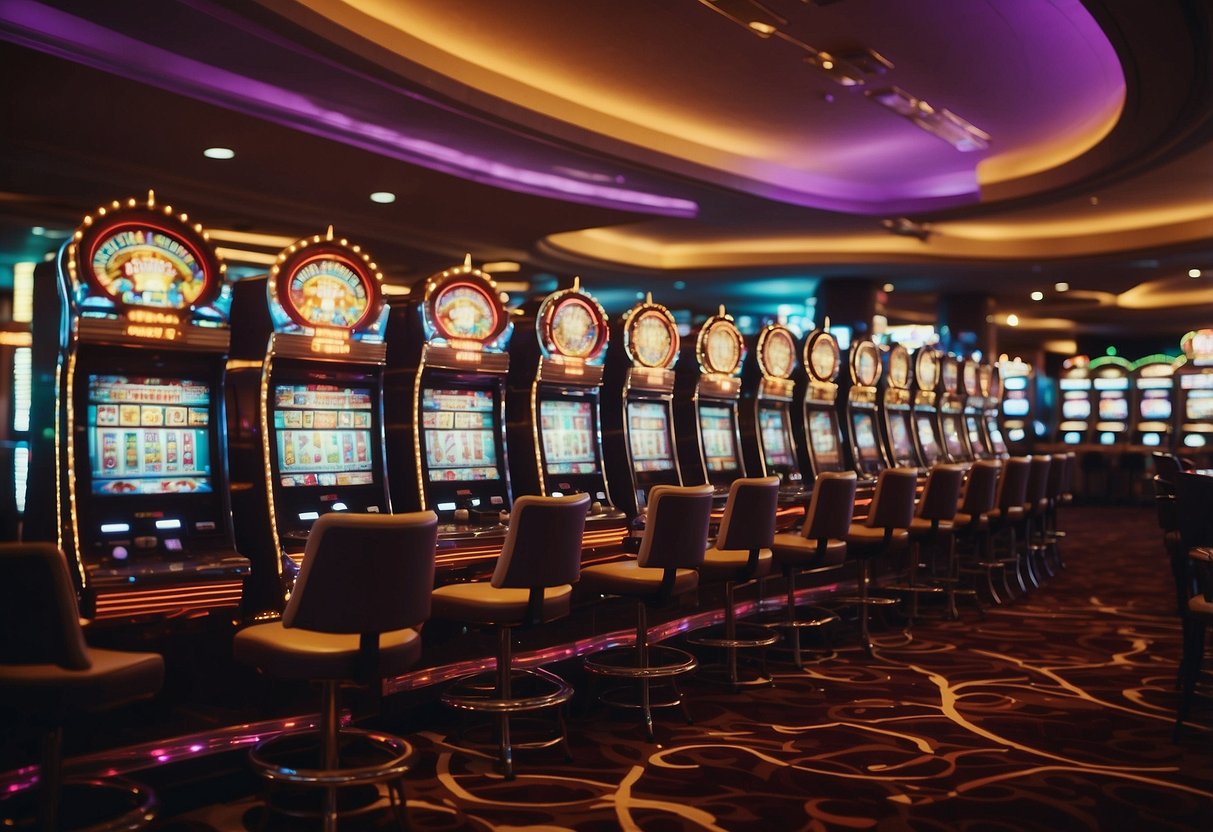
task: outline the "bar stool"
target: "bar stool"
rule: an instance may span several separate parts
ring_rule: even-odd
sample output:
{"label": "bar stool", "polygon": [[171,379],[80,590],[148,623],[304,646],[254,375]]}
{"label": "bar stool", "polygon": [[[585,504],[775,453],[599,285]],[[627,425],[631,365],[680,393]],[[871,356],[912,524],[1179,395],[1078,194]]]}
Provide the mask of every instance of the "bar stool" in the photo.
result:
{"label": "bar stool", "polygon": [[946,584],[932,580],[924,584],[918,579],[919,571],[925,567],[932,578],[936,575],[936,563],[925,564],[922,555],[925,548],[940,547],[945,551],[948,573],[950,577],[955,553],[953,529],[963,480],[968,466],[961,464],[940,464],[931,468],[908,530],[911,556],[905,584],[892,585],[884,588],[909,595],[908,627],[912,627],[919,610],[919,596],[923,593],[946,593],[948,603],[946,613],[951,619],[957,616],[953,593]]}
{"label": "bar stool", "polygon": [[646,523],[636,558],[589,566],[582,570],[582,586],[590,591],[637,599],[637,621],[634,647],[610,648],[588,655],[583,663],[587,672],[604,677],[633,680],[639,682],[639,702],[634,702],[608,691],[600,698],[608,704],[641,709],[648,740],[654,740],[652,708],[681,706],[689,723],[690,719],[675,684],[671,698],[653,702],[650,687],[652,680],[669,680],[672,684],[677,677],[696,669],[696,658],[685,651],[665,645],[649,645],[647,610],[662,604],[672,597],[694,590],[698,585],[698,570],[704,559],[714,489],[709,485],[686,487],[659,485],[651,489]]}
{"label": "bar stool", "polygon": [[401,674],[416,662],[422,652],[419,625],[429,617],[438,519],[432,511],[393,515],[327,513],[312,526],[296,584],[280,621],[249,626],[235,634],[234,658],[280,679],[318,681],[323,692],[320,730],[292,731],[263,741],[249,754],[254,771],[270,785],[287,785],[306,790],[322,790],[323,802],[319,812],[312,806],[275,806],[267,795],[267,810],[298,817],[322,816],[324,832],[336,831],[339,814],[354,814],[374,809],[374,802],[338,810],[337,791],[345,787],[388,784],[389,801],[401,826],[405,824],[404,777],[413,748],[406,740],[385,733],[340,726],[339,690],[344,686],[369,686],[379,695],[383,677]]}
{"label": "bar stool", "polygon": [[851,524],[858,476],[854,471],[843,472],[822,472],[814,481],[811,500],[800,532],[796,534],[782,533],[774,535],[771,549],[774,560],[784,578],[787,594],[786,604],[780,618],[766,623],[773,628],[786,630],[790,637],[793,662],[798,669],[803,669],[800,630],[806,627],[820,629],[840,620],[836,613],[822,608],[812,608],[812,614],[801,617],[797,614],[796,595],[796,577],[801,574],[810,574],[839,569],[845,561],[847,550],[846,536]]}
{"label": "bar stool", "polygon": [[6,795],[0,802],[0,826],[52,830],[140,829],[153,821],[159,808],[155,793],[148,787],[122,779],[90,780],[62,777],[62,742],[65,722],[74,715],[99,713],[154,696],[163,685],[164,661],[158,654],[114,651],[89,647],[84,640],[75,593],[65,557],[56,546],[46,543],[0,543],[0,708],[13,711],[42,732],[37,786]]}
{"label": "bar stool", "polygon": [[[509,716],[564,705],[572,696],[573,688],[558,676],[542,668],[520,670],[513,667],[512,641],[515,628],[550,622],[569,615],[572,587],[579,579],[584,525],[590,502],[588,493],[565,496],[522,496],[513,503],[507,536],[490,581],[446,585],[433,590],[433,618],[497,627],[498,639],[495,673],[472,675],[457,681],[442,694],[443,704],[461,710],[495,716],[498,745],[498,760],[507,781],[515,776]],[[562,744],[570,760],[565,720],[559,713],[559,738],[516,746],[534,748]],[[530,682],[526,695],[515,695],[515,689]]]}
{"label": "bar stool", "polygon": [[[775,533],[775,523],[780,479],[773,476],[762,478],[738,478],[731,483],[722,519],[716,539],[706,552],[699,570],[700,581],[723,581],[725,585],[725,619],[722,627],[712,627],[690,633],[688,643],[725,649],[725,679],[735,689],[741,684],[738,673],[737,649],[765,648],[778,641],[778,634],[766,627],[752,624],[739,633],[734,599],[736,586],[769,575],[773,561],[771,547]],[[748,680],[747,684],[771,684],[770,678],[764,674],[756,679]]]}
{"label": "bar stool", "polygon": [[[1020,557],[1017,538],[1017,530],[1025,515],[1024,506],[1030,469],[1030,457],[1012,457],[1004,461],[998,484],[995,505],[987,514],[990,534],[987,539],[991,556],[996,557],[1003,565],[1002,581],[1007,600],[1012,600],[1016,597],[1006,574],[1013,570],[1022,592],[1026,593],[1027,589],[1020,574]],[[993,551],[999,532],[1005,532],[1008,540],[1007,554],[998,558]]]}
{"label": "bar stool", "polygon": [[917,486],[917,470],[910,468],[887,468],[880,471],[868,515],[862,523],[850,523],[846,537],[848,558],[857,562],[858,596],[839,599],[839,603],[858,606],[860,648],[870,657],[874,651],[869,631],[869,607],[895,604],[897,599],[869,595],[872,559],[882,555],[888,556],[906,547],[909,539],[909,528],[913,519]]}
{"label": "bar stool", "polygon": [[1036,565],[1039,560],[1041,570],[1047,572],[1049,568],[1044,555],[1045,539],[1045,517],[1048,507],[1048,484],[1053,464],[1053,458],[1047,454],[1038,454],[1031,457],[1028,480],[1026,491],[1024,524],[1024,554],[1023,563],[1028,581],[1037,589],[1040,585],[1040,577],[1037,573]]}
{"label": "bar stool", "polygon": [[970,467],[958,509],[953,518],[953,531],[956,543],[969,543],[972,556],[966,564],[957,554],[952,576],[952,595],[971,597],[980,615],[985,616],[975,587],[960,587],[960,575],[965,574],[984,574],[992,602],[1001,604],[993,579],[993,571],[1005,569],[1003,563],[992,558],[988,551],[989,522],[988,514],[995,506],[997,486],[1003,463],[998,460],[983,460],[976,462]]}

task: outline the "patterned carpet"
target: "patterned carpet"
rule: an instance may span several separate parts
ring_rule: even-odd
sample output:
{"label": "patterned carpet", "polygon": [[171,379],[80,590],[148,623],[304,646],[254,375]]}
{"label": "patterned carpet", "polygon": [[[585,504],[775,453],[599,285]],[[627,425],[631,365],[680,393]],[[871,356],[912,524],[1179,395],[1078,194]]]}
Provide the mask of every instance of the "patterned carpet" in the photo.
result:
{"label": "patterned carpet", "polygon": [[[1179,630],[1160,535],[1148,508],[1071,508],[1065,516],[1067,569],[1023,600],[989,611],[983,621],[968,607],[960,622],[921,618],[908,640],[896,620],[876,629],[878,648],[874,660],[846,648],[845,633],[836,655],[815,657],[804,673],[774,664],[776,685],[735,694],[694,680],[685,686],[696,723],[685,725],[674,711],[659,712],[658,744],[646,744],[642,729],[627,715],[598,706],[575,708],[570,725],[575,763],[566,763],[556,749],[519,753],[517,780],[500,779],[486,759],[448,744],[454,723],[439,708],[432,711],[434,723],[411,735],[418,752],[408,785],[410,823],[417,830],[824,830],[1213,830],[1213,704],[1200,698],[1182,742],[1172,743]],[[170,819],[164,828],[176,830],[255,828],[261,812],[249,799]],[[296,828],[274,818],[269,829]]]}

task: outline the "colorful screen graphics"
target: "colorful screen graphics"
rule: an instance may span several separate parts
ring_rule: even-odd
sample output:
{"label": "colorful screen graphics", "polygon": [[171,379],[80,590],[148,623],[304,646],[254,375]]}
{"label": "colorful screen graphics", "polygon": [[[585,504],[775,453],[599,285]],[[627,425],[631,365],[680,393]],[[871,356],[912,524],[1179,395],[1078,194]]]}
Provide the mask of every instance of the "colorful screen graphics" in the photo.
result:
{"label": "colorful screen graphics", "polygon": [[363,485],[373,483],[372,406],[373,401],[370,388],[356,388],[319,384],[275,385],[273,420],[276,441],[279,482],[282,487]]}
{"label": "colorful screen graphics", "polygon": [[880,452],[874,426],[873,414],[864,412],[853,413],[852,420],[856,450],[859,459],[864,462],[880,462]]}
{"label": "colorful screen graphics", "polygon": [[361,275],[347,263],[333,257],[321,257],[308,262],[291,275],[287,290],[290,301],[307,325],[343,328],[353,327],[366,315],[370,302],[368,287]]}
{"label": "colorful screen graphics", "polygon": [[729,408],[714,406],[699,406],[699,417],[705,463],[709,472],[738,470],[738,463],[736,450],[733,413]]}
{"label": "colorful screen graphics", "polygon": [[1123,391],[1101,391],[1098,406],[1099,420],[1122,421],[1129,419],[1129,403]]}
{"label": "colorful screen graphics", "polygon": [[899,461],[912,460],[914,456],[910,431],[908,424],[908,414],[903,413],[899,415],[894,415],[889,421],[890,437],[894,453]]}
{"label": "colorful screen graphics", "polygon": [[1141,419],[1149,421],[1165,421],[1170,419],[1172,414],[1172,406],[1169,389],[1146,389],[1141,391],[1141,398],[1139,402],[1139,410]]}
{"label": "colorful screen graphics", "polygon": [[208,383],[194,380],[89,374],[87,412],[88,448],[93,494],[155,494],[208,492],[212,491],[209,432],[211,391]]}
{"label": "colorful screen graphics", "polygon": [[759,410],[758,418],[766,464],[769,467],[790,467],[794,464],[787,430],[786,413],[783,409],[763,408]]}
{"label": "colorful screen graphics", "polygon": [[541,436],[546,470],[550,474],[593,474],[599,472],[592,406],[590,401],[543,400],[539,402]]}
{"label": "colorful screen graphics", "polygon": [[948,455],[954,459],[958,459],[964,456],[964,445],[960,434],[961,428],[959,416],[952,414],[946,414],[942,417],[943,437]]}
{"label": "colorful screen graphics", "polygon": [[916,425],[920,447],[928,461],[934,461],[940,454],[940,449],[936,439],[936,433],[929,416],[924,414],[916,416]]}
{"label": "colorful screen graphics", "polygon": [[969,438],[970,444],[976,455],[981,456],[987,453],[979,422],[976,416],[966,416],[966,426]]}
{"label": "colorful screen graphics", "polygon": [[628,435],[634,470],[638,472],[670,470],[674,468],[668,413],[663,403],[631,401],[627,403],[628,426]]}
{"label": "colorful screen graphics", "polygon": [[471,481],[500,479],[496,450],[496,431],[493,411],[495,403],[492,393],[486,390],[424,389],[422,393],[421,411],[429,481]]}
{"label": "colorful screen graphics", "polygon": [[840,450],[836,424],[832,418],[832,414],[821,410],[814,410],[809,415],[809,423],[810,443],[814,452],[814,458],[818,466],[823,467],[836,466],[841,463]]}

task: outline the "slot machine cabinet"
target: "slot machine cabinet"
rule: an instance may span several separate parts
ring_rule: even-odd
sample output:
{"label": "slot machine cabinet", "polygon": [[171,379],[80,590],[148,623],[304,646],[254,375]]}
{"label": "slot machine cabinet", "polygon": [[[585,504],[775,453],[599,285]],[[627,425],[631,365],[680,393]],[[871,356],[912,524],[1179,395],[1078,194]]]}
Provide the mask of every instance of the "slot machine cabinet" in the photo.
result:
{"label": "slot machine cabinet", "polygon": [[807,336],[803,349],[803,360],[807,376],[804,386],[798,393],[801,400],[798,443],[803,450],[802,466],[813,473],[814,477],[825,471],[844,471],[852,468],[844,455],[844,443],[839,417],[837,381],[841,366],[840,350],[836,338],[824,329],[817,329]]}
{"label": "slot machine cabinet", "polygon": [[857,473],[862,476],[873,476],[890,464],[879,438],[878,417],[878,387],[883,370],[880,349],[872,340],[863,339],[853,342],[848,351],[848,369],[851,383],[848,391],[846,408],[848,440]]}
{"label": "slot machine cabinet", "polygon": [[390,496],[395,511],[434,510],[439,518],[439,565],[472,564],[495,555],[504,536],[511,496],[505,444],[504,401],[509,362],[508,345],[514,327],[493,279],[473,265],[469,256],[464,263],[429,277],[399,304],[389,302],[384,404]]}
{"label": "slot machine cabinet", "polygon": [[1130,443],[1134,446],[1150,450],[1167,449],[1171,448],[1171,429],[1174,412],[1173,391],[1176,359],[1170,355],[1157,354],[1144,357],[1134,362],[1131,371],[1131,389],[1132,393],[1131,410],[1132,422]]}
{"label": "slot machine cabinet", "polygon": [[980,386],[985,402],[983,425],[986,443],[994,458],[1006,458],[1009,454],[1000,423],[1000,417],[1004,404],[1005,391],[1000,370],[997,364],[981,364],[979,375]]}
{"label": "slot machine cabinet", "polygon": [[988,443],[982,422],[986,406],[986,395],[981,383],[982,366],[976,359],[969,357],[963,360],[961,367],[961,385],[964,395],[964,401],[962,413],[965,433],[974,460],[990,459],[993,455]]}
{"label": "slot machine cabinet", "polygon": [[[228,347],[230,295],[222,264],[202,227],[157,202],[150,191],[146,202],[114,202],[91,214],[59,252],[54,281],[41,281],[39,292],[56,291],[57,302],[35,303],[51,314],[37,323],[35,336],[48,342],[38,355],[49,356],[57,368],[40,368],[38,375],[56,377],[54,423],[37,427],[55,432],[55,492],[32,495],[30,506],[55,514],[55,541],[65,553],[79,591],[82,614],[95,620],[115,622],[169,618],[182,621],[208,614],[230,614],[239,607],[251,564],[234,547],[229,498],[223,388]],[[50,528],[41,520],[30,528]]]}
{"label": "slot machine cabinet", "polygon": [[887,371],[880,389],[880,412],[887,457],[894,467],[920,468],[922,464],[918,456],[914,440],[912,359],[909,350],[902,344],[892,344],[887,353]]}
{"label": "slot machine cabinet", "polygon": [[[596,299],[582,288],[578,277],[571,288],[552,293],[542,300],[535,314],[518,319],[513,339],[506,400],[507,440],[510,448],[511,482],[514,494],[562,495],[588,493],[592,501],[587,521],[587,543],[598,528],[615,526],[621,530],[626,516],[614,506],[606,480],[601,437],[601,393],[609,336],[608,317]],[[614,544],[623,536],[615,534]]]}
{"label": "slot machine cabinet", "polygon": [[937,400],[939,435],[945,456],[949,462],[956,463],[972,461],[973,456],[967,440],[967,433],[963,420],[963,397],[961,388],[962,360],[954,354],[946,353],[941,356],[939,379],[937,390]]}
{"label": "slot machine cabinet", "polygon": [[679,357],[680,339],[673,316],[666,307],[652,301],[651,294],[635,305],[622,316],[619,327],[612,333],[612,344],[607,356],[602,410],[604,455],[607,461],[608,484],[617,507],[630,518],[638,518],[647,504],[647,494],[653,486],[661,484],[682,485],[682,478],[676,448],[673,408],[676,363]]}
{"label": "slot machine cabinet", "polygon": [[1088,367],[1092,384],[1092,427],[1087,441],[1092,445],[1109,446],[1122,444],[1128,440],[1130,423],[1130,375],[1132,367],[1130,362],[1117,356],[1102,356],[1091,361]]}
{"label": "slot machine cabinet", "polygon": [[273,583],[259,577],[255,584],[269,604],[272,585],[279,590],[272,600],[279,609],[292,584],[313,522],[327,512],[391,513],[384,448],[382,392],[386,353],[383,336],[387,315],[380,274],[368,253],[345,239],[335,239],[330,226],[326,235],[301,239],[280,253],[269,275],[241,280],[234,286],[233,325],[240,334],[228,368],[228,406],[234,521],[240,550],[254,559],[254,573],[273,573]]}
{"label": "slot machine cabinet", "polygon": [[[998,377],[1002,391],[1000,402],[1002,417],[1002,433],[1006,446],[1020,450],[1025,450],[1033,438],[1032,417],[1035,410],[1035,373],[1031,365],[1019,359],[998,361]],[[1073,392],[1074,410],[1085,414],[1079,418],[1085,423],[1090,414],[1089,395],[1089,381],[1085,374],[1085,355],[1081,371],[1071,382],[1077,385]],[[1081,441],[1083,428],[1079,429],[1079,436],[1072,445]],[[1088,399],[1087,405],[1083,406],[1077,403],[1084,398]]]}
{"label": "slot machine cabinet", "polygon": [[685,484],[693,485],[705,483],[712,485],[718,500],[724,499],[733,480],[747,475],[741,447],[738,408],[741,386],[740,372],[747,352],[743,336],[732,318],[722,306],[701,325],[694,340],[683,346],[684,354],[677,365],[675,383],[675,424],[681,468]]}
{"label": "slot machine cabinet", "polygon": [[1175,451],[1182,455],[1208,455],[1213,448],[1213,329],[1202,329],[1185,334],[1179,343],[1184,354],[1174,373],[1175,415]]}
{"label": "slot machine cabinet", "polygon": [[913,436],[917,453],[922,466],[928,468],[945,460],[945,453],[940,436],[938,403],[941,371],[941,352],[925,346],[918,349],[914,355],[914,378],[915,384],[912,403]]}
{"label": "slot machine cabinet", "polygon": [[[1092,418],[1092,385],[1089,368],[1089,359],[1085,356],[1075,356],[1065,360],[1058,380],[1060,416],[1058,424],[1058,439],[1065,445],[1078,445],[1085,442],[1091,427]],[[1003,368],[1003,383],[1007,390],[1007,398],[1004,402],[1004,426],[1007,431],[1007,438],[1013,443],[1021,440],[1021,432],[1026,433],[1027,396],[1016,395],[1028,387],[1028,377],[1008,372],[1008,368]],[[1008,402],[1018,402],[1022,400],[1024,416],[1013,419],[1007,407]],[[1011,410],[1018,412],[1019,408],[1017,403]]]}
{"label": "slot machine cabinet", "polygon": [[802,502],[805,495],[803,476],[797,460],[796,442],[794,438],[792,410],[795,387],[793,376],[798,364],[796,339],[792,331],[782,324],[775,323],[765,326],[758,335],[755,349],[743,364],[741,401],[739,407],[742,443],[746,467],[753,475],[776,476],[780,479],[780,503],[786,505]]}

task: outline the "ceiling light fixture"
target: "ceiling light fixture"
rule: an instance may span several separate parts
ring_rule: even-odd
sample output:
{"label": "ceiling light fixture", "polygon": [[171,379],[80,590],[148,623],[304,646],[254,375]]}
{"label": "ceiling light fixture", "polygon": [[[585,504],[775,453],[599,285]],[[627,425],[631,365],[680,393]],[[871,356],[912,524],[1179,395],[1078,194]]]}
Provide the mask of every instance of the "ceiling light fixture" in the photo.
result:
{"label": "ceiling light fixture", "polygon": [[895,289],[894,284],[890,283],[885,283],[882,288],[885,293],[892,293]]}
{"label": "ceiling light fixture", "polygon": [[776,27],[768,23],[761,21],[749,21],[747,27],[762,37],[767,37],[776,32]]}
{"label": "ceiling light fixture", "polygon": [[920,128],[947,142],[960,151],[969,152],[988,149],[991,136],[947,109],[937,109],[924,100],[896,87],[866,92],[869,98],[911,121]]}
{"label": "ceiling light fixture", "polygon": [[1199,278],[1202,273],[1200,269],[1193,268],[1188,271],[1188,276],[1191,278]]}
{"label": "ceiling light fixture", "polygon": [[381,204],[390,204],[396,202],[396,196],[393,192],[379,191],[370,194],[371,201]]}
{"label": "ceiling light fixture", "polygon": [[231,148],[215,146],[207,148],[203,150],[203,155],[208,158],[218,160],[229,160],[235,158],[235,151]]}
{"label": "ceiling light fixture", "polygon": [[1034,291],[1029,295],[1033,301],[1039,301],[1043,300],[1044,296],[1043,292],[1039,291]]}
{"label": "ceiling light fixture", "polygon": [[887,230],[894,235],[910,237],[926,242],[931,234],[933,233],[929,224],[915,222],[906,217],[883,219],[881,225]]}
{"label": "ceiling light fixture", "polygon": [[1058,282],[1054,284],[1054,289],[1058,292],[1064,292],[1068,291],[1070,287],[1067,282]]}
{"label": "ceiling light fixture", "polygon": [[806,63],[822,71],[832,80],[842,86],[855,87],[866,85],[870,78],[883,75],[893,68],[892,62],[873,50],[867,49],[839,54],[821,51],[793,39],[786,38],[809,53],[805,59]]}
{"label": "ceiling light fixture", "polygon": [[1017,327],[1019,324],[1019,317],[1015,313],[1007,314],[1006,321],[1007,325],[1013,327]]}

